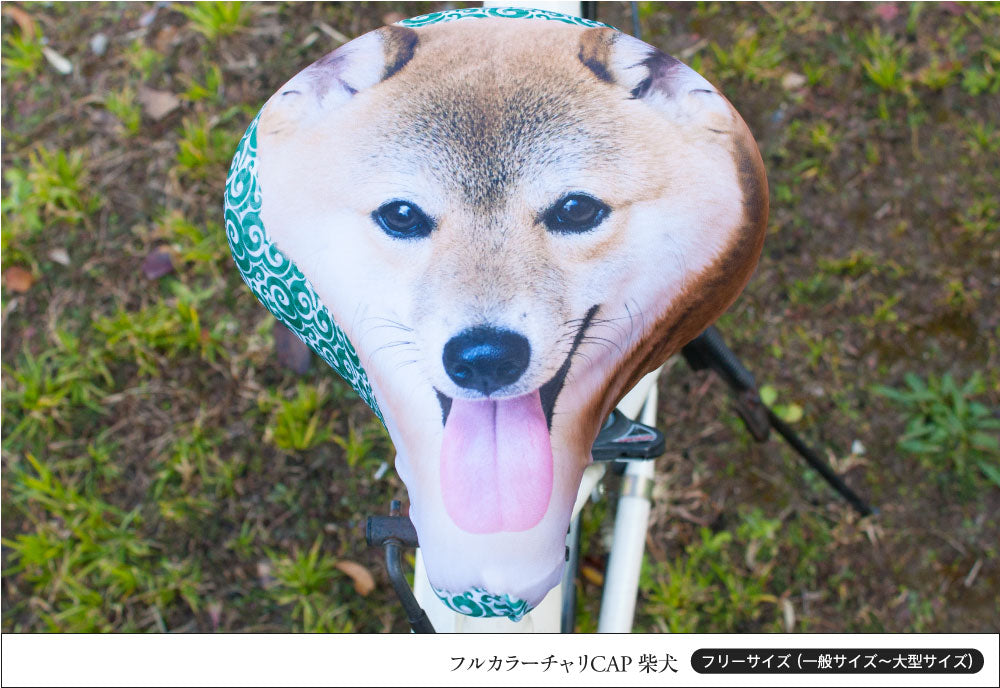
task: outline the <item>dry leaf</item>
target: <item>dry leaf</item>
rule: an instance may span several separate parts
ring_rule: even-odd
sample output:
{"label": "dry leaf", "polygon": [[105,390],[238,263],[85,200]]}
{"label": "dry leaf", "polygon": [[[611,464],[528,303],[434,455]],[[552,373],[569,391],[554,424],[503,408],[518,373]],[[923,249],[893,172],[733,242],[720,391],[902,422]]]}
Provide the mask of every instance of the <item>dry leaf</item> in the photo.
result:
{"label": "dry leaf", "polygon": [[335,565],[338,570],[347,575],[353,580],[355,589],[358,594],[365,596],[374,590],[375,586],[374,578],[367,568],[360,564],[349,560],[340,560]]}
{"label": "dry leaf", "polygon": [[318,25],[319,29],[333,39],[337,44],[341,44],[349,42],[350,38],[324,22],[320,22]]}
{"label": "dry leaf", "polygon": [[268,588],[274,585],[277,581],[273,574],[273,568],[270,562],[263,560],[257,562],[256,569],[258,580],[262,587]]}
{"label": "dry leaf", "polygon": [[300,45],[300,48],[307,48],[317,41],[319,37],[319,32],[314,31],[311,32],[305,37]]}
{"label": "dry leaf", "polygon": [[142,15],[138,22],[140,27],[146,28],[152,24],[156,17],[159,9],[159,3],[153,7],[153,8]]}
{"label": "dry leaf", "polygon": [[222,603],[216,600],[211,602],[207,606],[207,611],[212,624],[213,630],[217,630],[220,624],[222,615],[223,607]]}
{"label": "dry leaf", "polygon": [[154,249],[145,259],[142,264],[141,268],[147,279],[158,279],[174,271],[174,267],[170,255],[166,251],[159,249]]}
{"label": "dry leaf", "polygon": [[593,565],[583,562],[580,566],[580,575],[585,581],[598,586],[603,585],[604,581],[604,576],[603,572]]}
{"label": "dry leaf", "polygon": [[73,64],[66,58],[48,46],[42,46],[42,52],[49,63],[61,74],[67,75],[73,72]]}
{"label": "dry leaf", "polygon": [[22,9],[14,5],[6,4],[2,7],[2,12],[12,18],[20,27],[23,38],[28,39],[32,39],[35,34],[35,25],[34,21],[29,14]]}
{"label": "dry leaf", "polygon": [[153,46],[155,50],[161,53],[167,53],[173,43],[179,32],[178,27],[172,26],[166,26],[157,33],[153,41]]}
{"label": "dry leaf", "polygon": [[788,72],[782,77],[781,82],[782,87],[787,90],[796,90],[802,87],[807,83],[807,79],[804,75],[792,72]]}
{"label": "dry leaf", "polygon": [[793,603],[788,599],[786,598],[782,600],[782,607],[784,624],[786,633],[792,633],[794,630],[796,618]]}
{"label": "dry leaf", "polygon": [[48,252],[48,257],[55,262],[65,266],[69,265],[71,261],[68,251],[64,248],[55,248]]}
{"label": "dry leaf", "polygon": [[27,269],[17,266],[11,266],[3,274],[4,282],[8,289],[17,293],[24,293],[28,291],[34,282],[34,276]]}
{"label": "dry leaf", "polygon": [[309,369],[311,362],[311,350],[302,340],[282,324],[276,322],[274,329],[274,343],[279,365],[289,369],[300,375],[305,374]]}
{"label": "dry leaf", "polygon": [[900,8],[894,3],[885,3],[878,6],[875,11],[878,16],[884,21],[889,22],[896,18],[900,13]]}
{"label": "dry leaf", "polygon": [[141,87],[137,96],[145,111],[148,116],[155,121],[159,121],[179,107],[180,101],[178,97],[169,91],[162,91]]}
{"label": "dry leaf", "polygon": [[109,41],[108,37],[103,33],[98,33],[90,38],[90,47],[93,53],[98,56],[102,56],[106,52]]}

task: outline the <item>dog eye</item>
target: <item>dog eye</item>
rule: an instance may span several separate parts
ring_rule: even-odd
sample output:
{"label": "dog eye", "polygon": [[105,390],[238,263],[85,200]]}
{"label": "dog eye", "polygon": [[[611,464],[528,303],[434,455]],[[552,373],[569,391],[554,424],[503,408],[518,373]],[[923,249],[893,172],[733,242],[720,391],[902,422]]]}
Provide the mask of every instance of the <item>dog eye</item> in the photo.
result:
{"label": "dog eye", "polygon": [[576,233],[590,230],[598,226],[610,212],[610,208],[600,201],[588,195],[581,193],[572,193],[562,198],[545,213],[543,220],[550,231],[561,233]]}
{"label": "dog eye", "polygon": [[433,223],[419,207],[412,203],[405,201],[392,201],[382,205],[372,213],[372,220],[387,234],[395,238],[409,239],[426,237],[433,230]]}

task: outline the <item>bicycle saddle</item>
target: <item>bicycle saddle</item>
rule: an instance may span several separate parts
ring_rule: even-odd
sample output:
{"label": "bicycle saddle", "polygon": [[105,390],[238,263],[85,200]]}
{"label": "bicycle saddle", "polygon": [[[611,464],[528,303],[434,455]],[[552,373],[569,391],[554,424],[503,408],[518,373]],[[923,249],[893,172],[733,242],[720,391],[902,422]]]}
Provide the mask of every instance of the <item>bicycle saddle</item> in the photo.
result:
{"label": "bicycle saddle", "polygon": [[395,468],[405,484],[429,579],[443,603],[464,614],[520,618],[560,581],[569,519],[592,444],[610,410],[633,385],[712,323],[734,300],[751,275],[761,250],[768,208],[767,181],[755,141],[737,111],[709,82],[673,57],[601,23],[539,10],[467,9],[421,16],[365,34],[318,60],[287,82],[268,100],[241,140],[226,183],[225,224],[236,265],[258,299],[348,381],[385,424],[397,450]]}

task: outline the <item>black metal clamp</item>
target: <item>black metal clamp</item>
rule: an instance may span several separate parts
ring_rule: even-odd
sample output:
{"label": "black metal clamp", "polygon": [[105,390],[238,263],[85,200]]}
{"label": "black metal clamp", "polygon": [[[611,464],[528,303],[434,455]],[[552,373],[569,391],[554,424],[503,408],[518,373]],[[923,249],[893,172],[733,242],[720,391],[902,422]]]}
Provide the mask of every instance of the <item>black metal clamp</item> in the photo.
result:
{"label": "black metal clamp", "polygon": [[366,540],[369,546],[384,546],[387,571],[391,583],[406,613],[407,619],[415,633],[434,633],[435,631],[426,613],[418,603],[405,577],[402,566],[401,551],[403,547],[415,548],[419,545],[415,529],[409,518],[401,515],[401,504],[399,500],[391,500],[390,516],[373,516],[368,518],[366,525]]}

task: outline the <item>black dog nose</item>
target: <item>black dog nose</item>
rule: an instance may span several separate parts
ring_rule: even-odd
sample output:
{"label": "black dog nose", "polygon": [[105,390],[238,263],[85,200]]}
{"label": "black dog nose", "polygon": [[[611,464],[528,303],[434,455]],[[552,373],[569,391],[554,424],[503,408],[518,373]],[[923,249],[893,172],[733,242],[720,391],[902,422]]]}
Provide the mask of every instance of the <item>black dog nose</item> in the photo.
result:
{"label": "black dog nose", "polygon": [[477,390],[487,395],[518,380],[527,368],[530,360],[530,344],[525,337],[515,332],[486,326],[478,326],[466,330],[452,338],[445,344],[443,352],[443,364],[448,376],[460,387]]}

